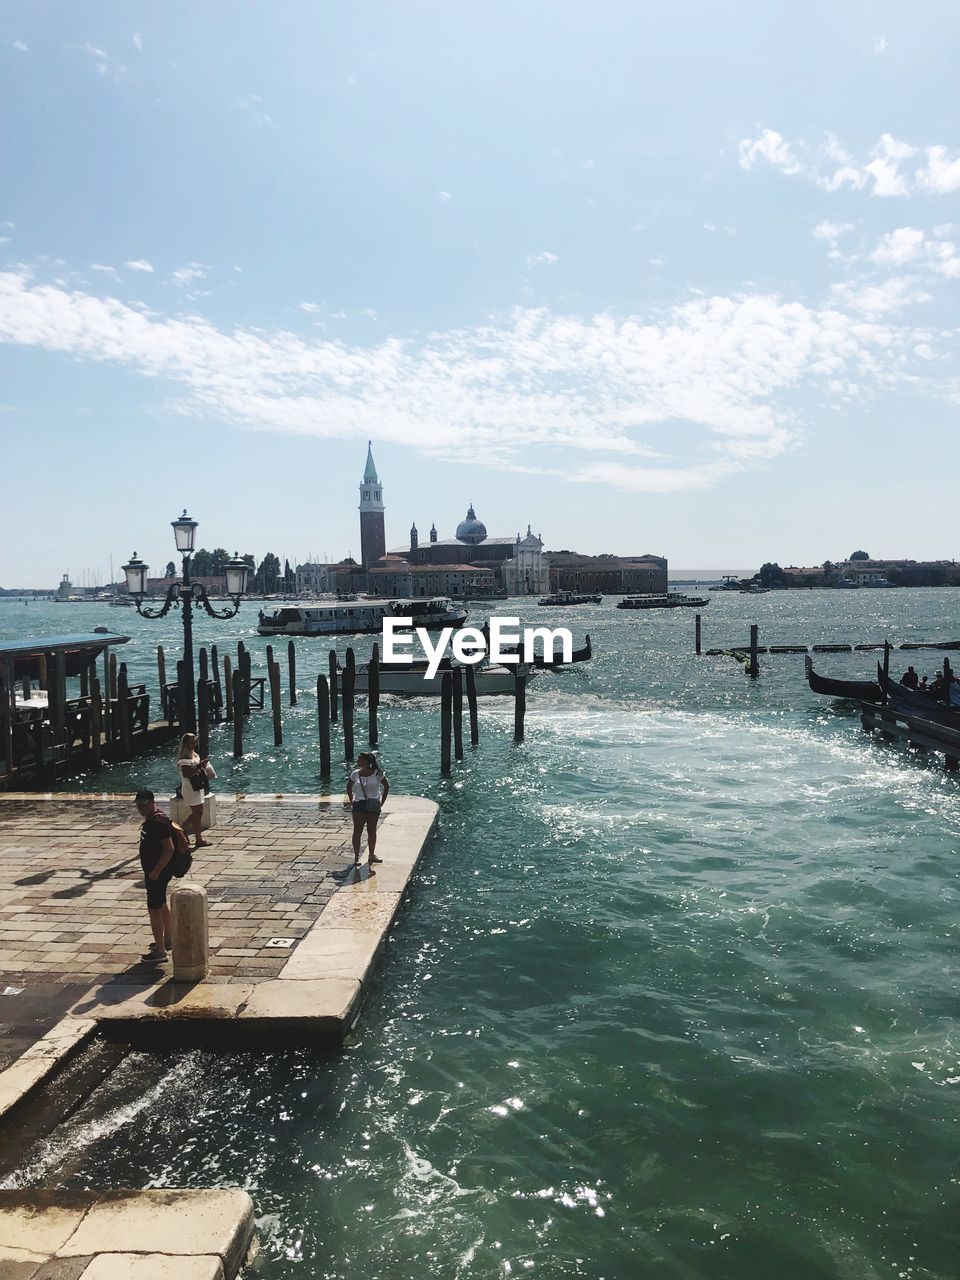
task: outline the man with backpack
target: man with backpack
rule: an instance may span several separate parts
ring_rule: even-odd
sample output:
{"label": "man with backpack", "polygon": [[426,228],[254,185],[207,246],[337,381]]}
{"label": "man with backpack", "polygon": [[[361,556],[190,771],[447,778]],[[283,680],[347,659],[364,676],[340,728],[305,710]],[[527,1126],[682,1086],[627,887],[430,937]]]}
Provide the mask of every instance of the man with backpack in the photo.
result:
{"label": "man with backpack", "polygon": [[160,962],[166,960],[168,949],[171,945],[171,918],[167,900],[167,886],[174,875],[183,875],[190,865],[180,868],[185,855],[178,850],[178,844],[189,845],[181,829],[156,807],[154,793],[146,788],[136,793],[135,802],[139,813],[144,820],[141,827],[139,854],[146,887],[148,913],[154,940],[143,958]]}

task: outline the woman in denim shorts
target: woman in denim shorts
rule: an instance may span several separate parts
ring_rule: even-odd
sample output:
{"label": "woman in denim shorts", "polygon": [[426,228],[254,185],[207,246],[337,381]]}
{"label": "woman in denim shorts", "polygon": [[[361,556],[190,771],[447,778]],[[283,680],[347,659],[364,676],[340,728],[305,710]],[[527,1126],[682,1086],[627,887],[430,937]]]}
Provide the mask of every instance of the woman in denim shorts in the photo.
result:
{"label": "woman in denim shorts", "polygon": [[352,841],[354,856],[354,866],[359,866],[361,858],[361,843],[364,826],[366,826],[368,841],[368,863],[370,874],[374,874],[373,865],[382,861],[375,853],[377,837],[377,826],[382,804],[386,799],[389,792],[389,782],[372,753],[361,753],[357,758],[357,768],[351,772],[347,786],[347,799],[352,807],[354,827]]}

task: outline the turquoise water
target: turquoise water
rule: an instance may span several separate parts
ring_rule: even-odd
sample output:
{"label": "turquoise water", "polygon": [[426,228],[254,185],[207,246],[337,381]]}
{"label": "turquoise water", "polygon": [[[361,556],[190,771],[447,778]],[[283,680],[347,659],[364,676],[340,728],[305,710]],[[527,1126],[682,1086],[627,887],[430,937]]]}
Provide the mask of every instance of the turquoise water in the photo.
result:
{"label": "turquoise water", "polygon": [[[695,659],[690,614],[625,614],[606,606],[528,613],[592,633],[597,658],[583,669],[536,679],[529,693],[526,744],[514,747],[509,700],[481,704],[481,745],[447,781],[438,777],[436,705],[386,700],[381,718],[381,756],[395,787],[437,798],[443,823],[393,935],[354,1042],[341,1057],[131,1054],[98,1093],[23,1165],[23,1180],[81,1185],[244,1185],[259,1208],[262,1277],[659,1277],[696,1278],[954,1277],[957,1270],[959,1048],[956,971],[960,810],[956,783],[931,759],[867,739],[854,712],[808,692],[799,655],[766,658],[756,684],[730,658]],[[745,641],[750,621],[760,623],[762,643],[958,638],[957,592],[931,590],[716,596],[704,615],[704,647]],[[225,729],[212,739],[222,789],[317,791],[314,681],[328,650],[305,640],[298,647],[301,705],[285,710],[286,746],[274,750],[269,715],[253,715],[250,755],[234,766]],[[178,622],[148,623],[119,609],[3,603],[0,632],[80,630],[104,622],[135,636],[126,656],[133,676],[153,676],[153,645],[163,640],[170,664]],[[162,757],[102,772],[93,789],[171,784],[170,761]],[[875,655],[822,655],[817,667],[830,674],[870,676]],[[201,642],[249,634],[257,610],[248,606],[236,623],[201,623]],[[893,655],[932,675],[943,654]],[[253,639],[255,669],[265,644]]]}

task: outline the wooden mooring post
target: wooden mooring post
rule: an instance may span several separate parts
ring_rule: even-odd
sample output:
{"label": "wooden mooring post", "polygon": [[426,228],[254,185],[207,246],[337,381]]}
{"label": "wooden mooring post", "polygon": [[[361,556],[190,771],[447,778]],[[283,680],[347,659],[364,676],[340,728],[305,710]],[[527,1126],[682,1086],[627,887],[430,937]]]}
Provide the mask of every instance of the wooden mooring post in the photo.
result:
{"label": "wooden mooring post", "polygon": [[[103,722],[104,738],[108,744],[112,741],[113,729],[112,709],[110,696],[109,667],[109,653],[105,650],[104,655],[103,706]],[[45,658],[41,655],[41,688],[46,688],[46,665]]]}
{"label": "wooden mooring post", "polygon": [[130,700],[129,687],[126,663],[121,663],[118,678],[118,694],[117,707],[119,722],[119,738],[123,753],[124,759],[131,759],[131,731]]}
{"label": "wooden mooring post", "polygon": [[225,655],[223,663],[224,686],[225,692],[225,717],[227,722],[232,721],[234,713],[234,693],[232,665],[231,660],[229,655]]}
{"label": "wooden mooring post", "polygon": [[317,677],[317,696],[318,730],[320,761],[320,776],[324,779],[330,778],[331,772],[330,733],[330,707],[328,683],[327,678],[321,674]]}
{"label": "wooden mooring post", "polygon": [[234,716],[233,720],[234,736],[233,755],[235,760],[243,757],[243,735],[244,717],[242,713],[243,699],[242,685],[243,677],[239,669],[232,674]]}
{"label": "wooden mooring post", "polygon": [[211,683],[208,679],[201,679],[197,686],[198,720],[197,751],[201,758],[206,758],[209,753],[210,693]]}
{"label": "wooden mooring post", "polygon": [[177,714],[178,726],[182,732],[184,725],[184,713],[189,701],[187,686],[186,664],[181,658],[176,664],[177,674]]}
{"label": "wooden mooring post", "polygon": [[890,654],[891,646],[888,640],[884,640],[884,645],[883,662],[882,666],[884,678],[881,701],[884,706],[887,702],[886,682],[889,677],[890,661]]}
{"label": "wooden mooring post", "polygon": [[469,717],[471,746],[477,746],[479,742],[478,714],[475,669],[474,664],[467,664],[466,669],[466,691]]}
{"label": "wooden mooring post", "polygon": [[209,667],[207,651],[205,647],[200,647],[198,658],[199,672],[199,680],[204,683],[209,677]]}
{"label": "wooden mooring post", "polygon": [[375,750],[378,745],[378,717],[379,695],[379,646],[374,644],[372,650],[371,657],[368,667],[368,734],[370,747]]}
{"label": "wooden mooring post", "polygon": [[515,676],[515,706],[514,729],[514,741],[519,743],[524,741],[524,727],[526,704],[526,692],[527,674],[518,667]]}
{"label": "wooden mooring post", "polygon": [[[241,705],[244,718],[249,717],[251,710],[251,687],[252,683],[251,672],[252,659],[249,651],[244,646],[240,668],[241,674],[242,701]],[[236,714],[236,699],[235,701],[235,716]]]}
{"label": "wooden mooring post", "polygon": [[117,658],[115,652],[111,650],[109,654],[109,697],[115,701],[118,695]]}
{"label": "wooden mooring post", "polygon": [[451,740],[453,692],[452,687],[452,674],[448,672],[443,675],[441,685],[440,751],[441,767],[441,774],[445,776],[451,773]]}
{"label": "wooden mooring post", "polygon": [[758,648],[758,624],[751,624],[750,631],[749,662],[747,669],[747,673],[750,677],[755,678],[759,676],[760,672]]}
{"label": "wooden mooring post", "polygon": [[156,650],[157,656],[158,682],[161,708],[165,718],[169,719],[166,713],[166,674],[165,653],[162,645],[158,645]]}
{"label": "wooden mooring post", "polygon": [[283,738],[282,730],[281,691],[280,668],[279,662],[272,662],[268,668],[274,735],[274,744],[278,747],[282,745]]}
{"label": "wooden mooring post", "polygon": [[99,770],[102,763],[102,701],[100,684],[98,679],[94,673],[91,679],[90,700],[90,749],[91,765],[94,770]]}
{"label": "wooden mooring post", "polygon": [[701,613],[695,614],[695,654],[699,657],[702,653],[702,624]]}
{"label": "wooden mooring post", "polygon": [[211,647],[211,660],[213,685],[211,702],[216,719],[220,720],[224,702],[221,680],[218,647],[214,643]]}
{"label": "wooden mooring post", "polygon": [[288,641],[288,668],[289,690],[289,705],[294,706],[297,702],[296,675],[296,648],[293,640]]}
{"label": "wooden mooring post", "polygon": [[352,649],[348,649],[343,674],[342,703],[342,715],[344,746],[344,759],[349,763],[354,762],[354,708],[355,668]]}
{"label": "wooden mooring post", "polygon": [[452,712],[454,756],[457,761],[461,761],[464,755],[463,740],[463,676],[461,667],[457,666],[452,673]]}
{"label": "wooden mooring post", "polygon": [[338,659],[336,650],[330,650],[329,655],[329,682],[330,716],[331,723],[336,724],[338,720]]}

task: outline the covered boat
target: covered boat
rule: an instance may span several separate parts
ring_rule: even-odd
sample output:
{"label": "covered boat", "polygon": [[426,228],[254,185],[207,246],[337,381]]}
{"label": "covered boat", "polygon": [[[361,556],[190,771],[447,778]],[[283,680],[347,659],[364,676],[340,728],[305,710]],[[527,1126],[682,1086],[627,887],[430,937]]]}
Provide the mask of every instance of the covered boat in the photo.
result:
{"label": "covered boat", "polygon": [[877,682],[866,680],[844,680],[825,677],[815,672],[811,659],[808,654],[805,658],[806,677],[810,688],[816,693],[834,697],[878,703],[881,699],[881,686]]}
{"label": "covered boat", "polygon": [[[447,659],[431,678],[427,676],[427,662],[379,664],[379,693],[399,694],[413,696],[440,696],[444,677],[455,669]],[[535,677],[536,671],[524,665],[499,666],[495,665],[473,666],[477,696],[514,694],[517,672],[527,675],[528,682]],[[354,688],[357,693],[367,693],[369,689],[369,664],[357,665]],[[467,668],[461,666],[464,676]]]}
{"label": "covered boat", "polygon": [[[888,704],[893,710],[912,717],[927,720],[951,728],[960,728],[960,710],[926,694],[909,688],[885,675],[882,666],[878,663],[878,679]],[[951,683],[951,696],[956,685]]]}

